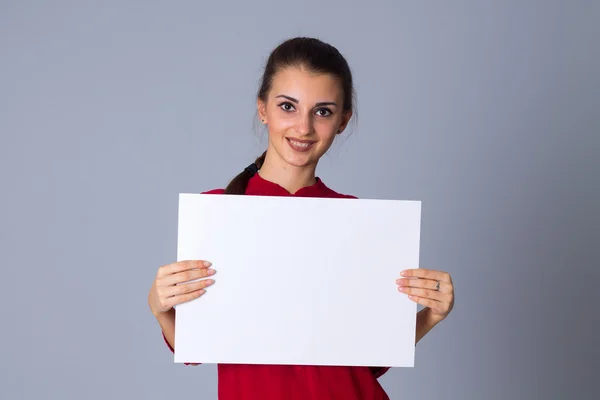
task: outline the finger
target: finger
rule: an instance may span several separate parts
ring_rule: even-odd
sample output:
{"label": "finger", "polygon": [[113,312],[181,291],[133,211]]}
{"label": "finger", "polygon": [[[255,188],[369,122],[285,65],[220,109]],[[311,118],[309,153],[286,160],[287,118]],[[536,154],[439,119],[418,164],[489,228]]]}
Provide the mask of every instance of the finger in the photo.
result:
{"label": "finger", "polygon": [[165,297],[170,297],[184,295],[191,292],[204,289],[210,285],[214,284],[214,280],[210,279],[205,279],[199,281],[172,286],[166,287],[161,294]]}
{"label": "finger", "polygon": [[214,275],[216,271],[214,269],[206,268],[196,269],[182,271],[159,279],[158,284],[160,286],[170,286],[186,282],[204,278]]}
{"label": "finger", "polygon": [[402,287],[421,288],[433,290],[438,291],[444,293],[452,293],[452,284],[445,282],[439,282],[439,291],[437,287],[438,281],[429,279],[421,278],[401,278],[396,280],[396,283]]}
{"label": "finger", "polygon": [[440,303],[437,301],[422,297],[413,295],[409,295],[408,297],[413,301],[419,304],[430,308],[436,310],[440,308]]}
{"label": "finger", "polygon": [[191,301],[200,297],[206,293],[206,289],[200,289],[195,291],[171,297],[164,301],[165,308],[169,309],[177,305],[185,303]]}
{"label": "finger", "polygon": [[401,272],[402,277],[414,277],[430,279],[440,281],[451,282],[450,275],[446,272],[420,268],[415,269],[408,269]]}
{"label": "finger", "polygon": [[399,291],[406,294],[410,296],[415,296],[423,298],[427,298],[439,302],[443,301],[446,295],[435,290],[426,289],[418,288],[412,288],[399,286]]}
{"label": "finger", "polygon": [[159,275],[162,276],[171,275],[183,271],[193,269],[201,269],[210,267],[212,265],[209,261],[203,260],[185,260],[166,265],[159,268]]}

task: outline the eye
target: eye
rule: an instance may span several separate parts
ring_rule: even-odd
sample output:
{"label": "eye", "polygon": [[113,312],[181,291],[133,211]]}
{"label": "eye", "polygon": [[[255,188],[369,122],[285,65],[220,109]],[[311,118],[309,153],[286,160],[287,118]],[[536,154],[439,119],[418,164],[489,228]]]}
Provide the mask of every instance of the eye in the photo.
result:
{"label": "eye", "polygon": [[279,107],[283,109],[284,111],[289,112],[293,110],[294,108],[294,107],[291,103],[287,102],[285,102],[280,104],[279,103]]}
{"label": "eye", "polygon": [[317,110],[317,114],[322,117],[326,117],[331,115],[332,113],[329,109],[325,108],[322,108]]}

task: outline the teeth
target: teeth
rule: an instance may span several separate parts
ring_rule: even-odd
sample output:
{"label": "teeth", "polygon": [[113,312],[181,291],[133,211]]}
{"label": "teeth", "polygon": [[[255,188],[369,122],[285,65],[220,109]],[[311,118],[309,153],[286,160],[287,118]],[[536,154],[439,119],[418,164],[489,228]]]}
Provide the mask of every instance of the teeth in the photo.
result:
{"label": "teeth", "polygon": [[310,144],[311,143],[302,143],[291,140],[290,140],[292,143],[293,144],[296,146],[304,147],[308,147]]}

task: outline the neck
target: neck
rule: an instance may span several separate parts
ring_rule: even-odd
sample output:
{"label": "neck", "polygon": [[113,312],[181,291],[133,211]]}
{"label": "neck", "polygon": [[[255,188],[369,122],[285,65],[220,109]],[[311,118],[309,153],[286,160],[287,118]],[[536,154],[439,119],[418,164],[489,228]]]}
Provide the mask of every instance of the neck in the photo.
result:
{"label": "neck", "polygon": [[279,158],[275,151],[272,150],[267,152],[265,160],[258,174],[264,179],[275,183],[284,188],[289,192],[293,194],[303,187],[311,186],[316,183],[316,165],[310,165],[302,167],[292,166]]}

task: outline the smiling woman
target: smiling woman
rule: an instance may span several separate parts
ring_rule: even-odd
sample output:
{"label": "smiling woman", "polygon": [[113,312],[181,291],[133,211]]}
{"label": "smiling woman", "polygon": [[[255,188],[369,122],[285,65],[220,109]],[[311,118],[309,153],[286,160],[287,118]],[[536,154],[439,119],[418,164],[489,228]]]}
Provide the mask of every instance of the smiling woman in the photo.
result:
{"label": "smiling woman", "polygon": [[[330,147],[336,135],[342,133],[353,115],[354,91],[352,73],[346,60],[336,48],[319,40],[311,38],[295,38],[282,43],[273,51],[268,59],[257,96],[257,107],[261,122],[268,126],[268,148],[254,163],[260,171],[260,176],[283,187],[292,194],[304,187],[315,184],[318,180],[315,176],[316,167],[320,158]],[[244,194],[248,182],[252,175],[252,166],[233,179],[224,192],[231,194]]]}
{"label": "smiling woman", "polygon": [[[295,38],[284,42],[273,51],[267,62],[257,97],[257,108],[261,121],[268,127],[268,146],[265,152],[231,181],[225,189],[216,189],[204,193],[308,197],[353,198],[357,197],[338,193],[326,186],[316,174],[317,165],[321,157],[327,152],[335,138],[344,131],[353,114],[354,91],[351,71],[345,59],[336,48],[319,40],[311,38]],[[371,399],[389,399],[377,379],[389,369],[370,367],[219,364],[219,399],[288,399],[341,399],[348,400]],[[147,301],[162,330],[163,338],[170,350],[174,350],[175,314],[173,306],[202,296],[215,280],[202,278],[212,277],[215,272],[209,260],[188,260],[160,266]],[[448,315],[454,305],[454,289],[449,273],[419,268],[415,270],[398,271],[398,291],[425,307],[417,316],[416,342]]]}

